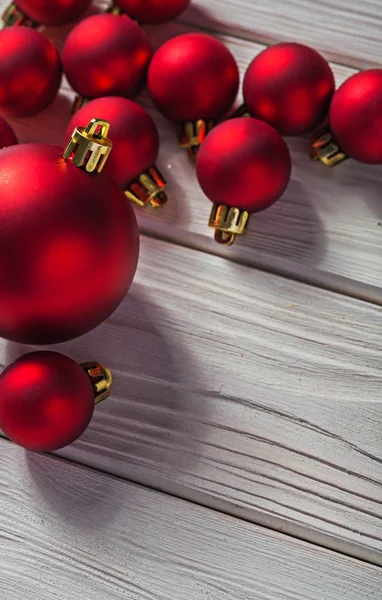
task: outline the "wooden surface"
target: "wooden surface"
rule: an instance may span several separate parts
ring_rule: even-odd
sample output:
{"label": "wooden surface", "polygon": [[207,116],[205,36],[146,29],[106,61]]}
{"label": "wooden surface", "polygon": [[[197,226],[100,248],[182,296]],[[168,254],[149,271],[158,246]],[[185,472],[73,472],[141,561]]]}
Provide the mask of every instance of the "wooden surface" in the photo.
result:
{"label": "wooden surface", "polygon": [[379,569],[224,515],[102,474],[47,457],[27,455],[7,442],[1,440],[0,489],[0,552],[1,558],[0,597],[9,600],[120,600],[291,600],[323,599],[328,600],[380,599],[381,573]]}
{"label": "wooden surface", "polygon": [[[227,600],[233,598],[283,600],[289,598],[368,600],[382,595],[381,571],[361,561],[382,565],[381,325],[382,283],[381,255],[382,215],[380,192],[382,167],[365,167],[350,161],[332,171],[308,161],[309,139],[288,140],[293,154],[292,182],[282,201],[252,220],[248,235],[230,250],[216,245],[207,226],[210,205],[197,186],[193,165],[177,146],[173,128],[152,107],[146,92],[138,100],[151,111],[160,129],[162,143],[159,165],[169,179],[169,203],[164,210],[136,212],[143,235],[140,268],[130,294],[109,321],[84,338],[56,347],[80,362],[94,357],[113,369],[115,383],[112,399],[98,407],[93,422],[80,441],[59,453],[66,460],[29,455],[1,441],[4,459],[0,472],[0,555],[6,557],[0,583],[10,600],[69,598],[104,600],[124,598]],[[288,39],[311,43],[338,62],[331,64],[339,84],[359,67],[380,63],[381,1],[316,3],[310,0],[276,0],[269,5],[254,0],[196,0],[178,23],[147,29],[155,48],[171,36],[198,28],[215,32],[235,53],[242,73],[266,42]],[[13,122],[21,140],[63,144],[73,95],[64,81],[61,95],[49,109],[36,117]],[[31,348],[0,342],[0,361],[3,366]],[[67,30],[48,30],[60,49]],[[311,545],[317,544],[360,559],[354,560]],[[165,493],[151,492],[121,480],[129,480]]]}

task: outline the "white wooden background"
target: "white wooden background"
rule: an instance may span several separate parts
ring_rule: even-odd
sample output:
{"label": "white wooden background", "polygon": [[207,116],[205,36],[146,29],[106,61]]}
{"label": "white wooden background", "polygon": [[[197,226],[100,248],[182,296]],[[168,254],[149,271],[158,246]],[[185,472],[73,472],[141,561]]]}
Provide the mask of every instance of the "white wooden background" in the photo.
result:
{"label": "white wooden background", "polygon": [[[172,126],[155,112],[145,92],[139,100],[155,117],[163,140],[159,164],[169,179],[169,204],[160,212],[138,212],[142,235],[142,254],[138,274],[130,294],[109,321],[84,338],[55,347],[80,361],[97,357],[113,370],[115,381],[113,397],[98,408],[90,428],[76,444],[58,453],[62,459],[29,455],[3,440],[0,500],[0,597],[20,600],[89,598],[99,600],[119,598],[200,600],[312,598],[362,600],[382,596],[382,566],[381,304],[382,168],[362,166],[350,161],[332,171],[308,160],[309,139],[290,140],[294,163],[291,185],[282,201],[252,220],[249,233],[237,246],[227,250],[215,244],[207,224],[210,205],[196,185],[194,168],[178,148]],[[382,1],[317,3],[312,1],[198,0],[177,23],[147,30],[155,47],[169,37],[197,27],[217,33],[235,53],[242,72],[266,42],[289,39],[310,43],[338,62],[332,64],[339,84],[360,66],[380,64]],[[35,118],[13,122],[22,141],[63,142],[72,96],[66,84],[53,106]],[[0,346],[0,363],[5,365],[31,348],[3,342]],[[65,31],[49,31],[60,48]]]}

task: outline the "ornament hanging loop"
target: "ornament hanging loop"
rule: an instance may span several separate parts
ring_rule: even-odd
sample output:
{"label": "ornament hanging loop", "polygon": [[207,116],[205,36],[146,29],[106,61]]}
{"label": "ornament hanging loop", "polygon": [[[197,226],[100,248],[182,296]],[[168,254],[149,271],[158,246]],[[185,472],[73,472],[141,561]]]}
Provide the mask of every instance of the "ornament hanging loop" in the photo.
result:
{"label": "ornament hanging loop", "polygon": [[221,230],[217,230],[216,229],[214,239],[215,237],[215,241],[221,245],[230,246],[235,242],[236,238],[236,234],[228,233]]}
{"label": "ornament hanging loop", "polygon": [[250,216],[248,212],[234,207],[230,207],[223,205],[214,204],[210,215],[209,226],[215,229],[215,241],[222,245],[231,246],[235,241],[237,236],[245,234]]}
{"label": "ornament hanging loop", "polygon": [[100,174],[112,149],[113,143],[108,137],[110,127],[110,123],[106,120],[94,118],[89,123],[86,128],[82,127],[77,127],[74,131],[71,138],[64,152],[63,156],[65,160],[70,160],[76,167],[83,168],[88,172],[92,172],[96,170]]}

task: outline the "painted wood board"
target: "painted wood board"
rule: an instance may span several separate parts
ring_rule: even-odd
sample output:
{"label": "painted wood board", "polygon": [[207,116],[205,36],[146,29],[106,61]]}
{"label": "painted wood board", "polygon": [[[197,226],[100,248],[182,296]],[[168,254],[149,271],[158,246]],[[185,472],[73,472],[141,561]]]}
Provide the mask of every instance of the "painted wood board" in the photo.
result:
{"label": "painted wood board", "polygon": [[369,600],[380,598],[381,584],[380,569],[184,501],[173,498],[61,460],[27,453],[1,440],[0,491],[0,547],[1,561],[0,596],[9,600],[71,600],[75,599],[98,600],[254,600],[302,600],[317,598],[328,600]]}
{"label": "painted wood board", "polygon": [[[291,183],[283,198],[267,211],[252,217],[248,234],[232,248],[223,248],[213,241],[213,231],[207,227],[211,205],[197,184],[194,166],[183,151],[178,148],[173,125],[168,122],[153,109],[147,93],[138,99],[153,115],[160,129],[162,145],[158,163],[169,182],[169,203],[163,210],[137,210],[141,230],[147,234],[209,252],[229,257],[236,261],[257,267],[382,304],[382,271],[381,267],[382,209],[380,194],[382,167],[364,166],[350,160],[332,171],[308,159],[309,138],[288,140],[293,155],[293,171]],[[40,141],[63,144],[73,96],[66,83],[61,95],[50,109],[33,118],[13,121],[21,141]],[[258,44],[222,36],[234,53],[243,73],[250,61],[264,47]],[[156,48],[168,37],[190,30],[180,25],[171,24],[158,28],[149,28],[149,35]],[[337,65],[333,65],[338,84],[356,71]],[[55,38],[59,32],[53,30]]]}
{"label": "painted wood board", "polygon": [[[144,237],[139,272],[128,297],[109,321],[81,339],[53,347],[82,362],[96,358],[113,370],[115,382],[112,398],[97,408],[93,422],[80,441],[61,452],[63,456],[149,486],[174,494],[382,565],[382,515],[381,372],[381,308],[232,263],[223,259]],[[30,348],[3,342],[0,347],[0,363],[7,364]]]}
{"label": "painted wood board", "polygon": [[296,41],[310,45],[324,52],[336,62],[364,68],[382,65],[382,3],[378,0],[368,0],[361,2],[354,0],[332,0],[328,2],[316,2],[312,0],[274,0],[270,3],[259,0],[193,0],[189,10],[180,18],[185,22],[215,31],[222,31],[242,38],[269,43],[281,41]]}

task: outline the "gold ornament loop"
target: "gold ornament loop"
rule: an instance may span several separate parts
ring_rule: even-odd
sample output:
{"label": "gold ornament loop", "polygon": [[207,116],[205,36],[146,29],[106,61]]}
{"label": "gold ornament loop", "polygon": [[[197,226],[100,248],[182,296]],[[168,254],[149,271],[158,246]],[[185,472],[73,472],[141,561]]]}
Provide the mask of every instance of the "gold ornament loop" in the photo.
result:
{"label": "gold ornament loop", "polygon": [[108,137],[110,127],[110,123],[102,119],[94,118],[88,124],[86,128],[82,127],[77,127],[74,131],[71,138],[64,152],[63,156],[65,160],[70,160],[76,166],[84,169],[90,173],[94,171],[101,172],[112,149],[113,145],[112,141]]}

